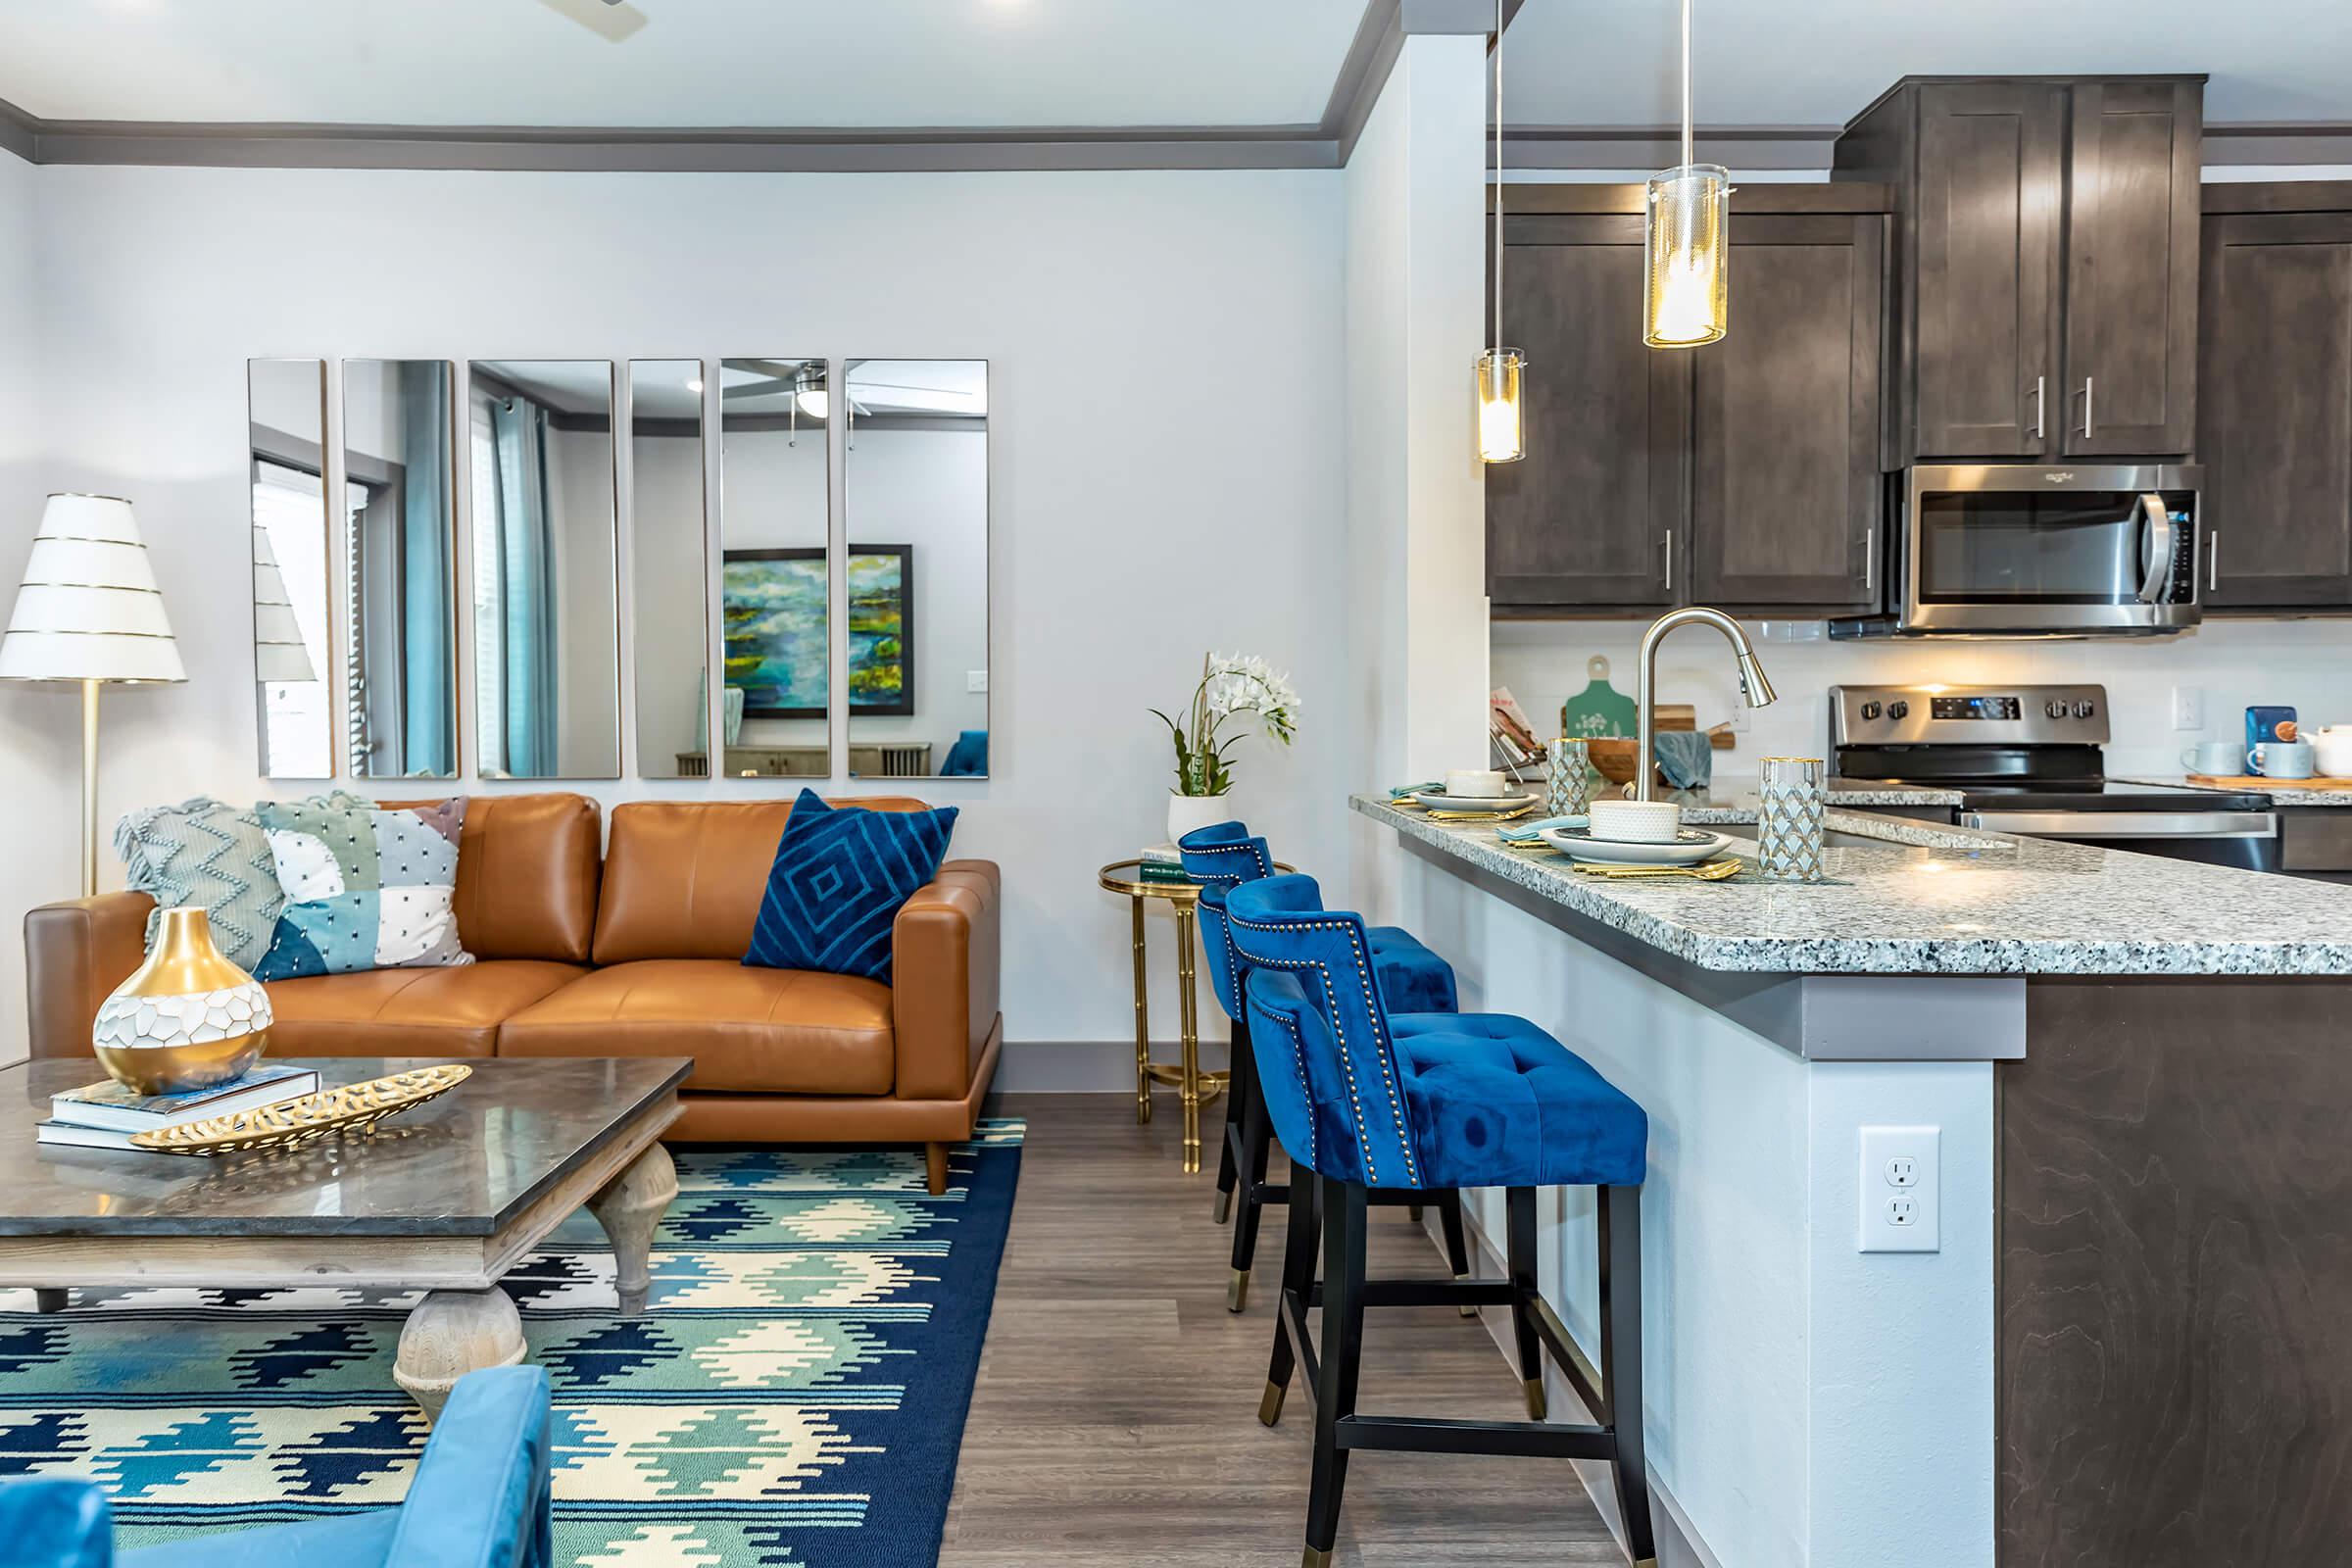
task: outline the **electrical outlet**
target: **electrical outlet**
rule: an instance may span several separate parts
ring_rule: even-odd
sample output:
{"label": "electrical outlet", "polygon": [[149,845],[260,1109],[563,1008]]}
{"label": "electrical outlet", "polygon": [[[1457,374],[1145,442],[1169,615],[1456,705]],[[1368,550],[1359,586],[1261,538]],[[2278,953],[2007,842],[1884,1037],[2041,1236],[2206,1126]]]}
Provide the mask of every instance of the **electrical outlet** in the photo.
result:
{"label": "electrical outlet", "polygon": [[1866,1252],[1939,1251],[1939,1128],[1931,1126],[1865,1126],[1859,1129],[1859,1250]]}
{"label": "electrical outlet", "polygon": [[2201,688],[2185,686],[2175,686],[2172,692],[2172,728],[2177,731],[2195,732],[2204,727],[2204,698]]}
{"label": "electrical outlet", "polygon": [[967,671],[967,693],[986,693],[988,689],[988,671],[984,669]]}

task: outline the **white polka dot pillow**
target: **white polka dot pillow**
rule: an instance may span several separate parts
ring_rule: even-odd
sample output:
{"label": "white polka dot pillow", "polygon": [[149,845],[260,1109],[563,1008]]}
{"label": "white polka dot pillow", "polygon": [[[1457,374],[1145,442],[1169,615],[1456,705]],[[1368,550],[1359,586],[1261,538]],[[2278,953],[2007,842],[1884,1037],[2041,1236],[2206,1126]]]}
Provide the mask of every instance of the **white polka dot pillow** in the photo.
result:
{"label": "white polka dot pillow", "polygon": [[262,803],[257,809],[286,900],[270,946],[253,974],[265,981],[394,967],[460,965],[474,960],[461,946],[453,907],[460,839],[466,802],[457,797],[434,806],[397,809],[341,808],[314,803]]}

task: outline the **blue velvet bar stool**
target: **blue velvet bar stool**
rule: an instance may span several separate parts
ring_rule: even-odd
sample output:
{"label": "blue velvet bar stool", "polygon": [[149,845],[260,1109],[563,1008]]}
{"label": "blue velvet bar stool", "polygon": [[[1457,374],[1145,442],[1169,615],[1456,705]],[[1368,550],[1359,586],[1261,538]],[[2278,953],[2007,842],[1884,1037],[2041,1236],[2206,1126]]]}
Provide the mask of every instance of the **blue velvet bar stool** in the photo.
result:
{"label": "blue velvet bar stool", "polygon": [[[1218,1174],[1217,1222],[1232,1215],[1235,1224],[1228,1304],[1232,1312],[1244,1311],[1264,1205],[1289,1202],[1289,1185],[1266,1182],[1272,1128],[1258,1093],[1243,987],[1243,965],[1235,956],[1225,922],[1225,896],[1233,887],[1275,874],[1275,862],[1264,838],[1250,836],[1244,823],[1231,821],[1198,829],[1178,841],[1186,872],[1202,887],[1196,911],[1215,994],[1233,1025],[1232,1066]],[[1372,960],[1384,997],[1394,1011],[1416,1013],[1453,1012],[1458,1004],[1454,973],[1446,961],[1399,927],[1373,927],[1366,932]],[[1458,1278],[1469,1271],[1458,1193],[1447,1192],[1436,1198],[1451,1269]],[[1398,1195],[1382,1200],[1402,1204],[1418,1222],[1422,1205],[1418,1195]],[[1476,1307],[1464,1306],[1463,1315],[1474,1316]]]}
{"label": "blue velvet bar stool", "polygon": [[[1357,1449],[1580,1458],[1610,1462],[1628,1545],[1637,1564],[1655,1557],[1642,1433],[1640,1198],[1645,1171],[1646,1118],[1641,1107],[1533,1022],[1505,1014],[1402,1014],[1386,1007],[1372,968],[1368,932],[1357,914],[1325,910],[1311,877],[1285,875],[1246,882],[1226,895],[1226,929],[1243,963],[1262,1102],[1293,1161],[1288,1242],[1262,1422],[1277,1423],[1295,1367],[1302,1368],[1316,1410],[1303,1568],[1328,1568],[1349,1457]],[[1464,1302],[1509,1306],[1531,1421],[1434,1420],[1356,1413],[1365,1308]],[[1506,1279],[1490,1281],[1366,1280],[1366,1204],[1374,1193],[1474,1188],[1506,1190]],[[1552,1186],[1597,1187],[1600,1366],[1595,1381],[1538,1287],[1536,1190]],[[1546,1353],[1599,1420],[1591,1426],[1544,1423],[1543,1375]],[[1308,1309],[1321,1306],[1320,1354],[1305,1329]],[[1322,1284],[1314,1275],[1320,1230]]]}

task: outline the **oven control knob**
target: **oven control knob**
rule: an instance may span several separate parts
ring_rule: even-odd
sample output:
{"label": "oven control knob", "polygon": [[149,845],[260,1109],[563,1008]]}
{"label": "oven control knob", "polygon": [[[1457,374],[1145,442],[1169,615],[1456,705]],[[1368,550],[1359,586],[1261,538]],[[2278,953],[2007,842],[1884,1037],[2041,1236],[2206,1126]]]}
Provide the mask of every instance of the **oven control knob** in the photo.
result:
{"label": "oven control knob", "polygon": [[1864,702],[1859,710],[1859,716],[1866,721],[1878,720],[1882,713],[1882,705],[1875,701]]}
{"label": "oven control knob", "polygon": [[2078,719],[2091,719],[2096,713],[2095,706],[2090,700],[2079,700],[2074,704],[2073,712]]}
{"label": "oven control knob", "polygon": [[1888,705],[1886,710],[1888,718],[1899,721],[1907,717],[1909,707],[1906,701],[1897,700]]}
{"label": "oven control knob", "polygon": [[2046,715],[2053,719],[2061,719],[2067,716],[2069,710],[2068,706],[2064,701],[2053,700],[2046,703],[2044,710]]}

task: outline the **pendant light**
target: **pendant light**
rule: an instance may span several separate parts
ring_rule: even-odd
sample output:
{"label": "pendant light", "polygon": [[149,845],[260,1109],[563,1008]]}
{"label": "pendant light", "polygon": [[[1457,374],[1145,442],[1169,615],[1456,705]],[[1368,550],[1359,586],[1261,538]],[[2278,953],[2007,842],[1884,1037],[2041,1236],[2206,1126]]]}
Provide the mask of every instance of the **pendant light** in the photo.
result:
{"label": "pendant light", "polygon": [[1522,374],[1526,361],[1519,350],[1502,346],[1501,314],[1503,246],[1503,205],[1502,33],[1504,22],[1501,0],[1497,0],[1494,39],[1494,120],[1495,176],[1494,185],[1493,280],[1494,334],[1491,347],[1481,354],[1476,366],[1479,454],[1487,465],[1519,462],[1525,455],[1522,414]]}
{"label": "pendant light", "polygon": [[1694,163],[1691,92],[1691,0],[1682,0],[1682,164],[1653,176],[1646,185],[1646,211],[1644,342],[1654,349],[1695,347],[1722,339],[1728,330],[1727,289],[1729,172],[1723,167]]}

